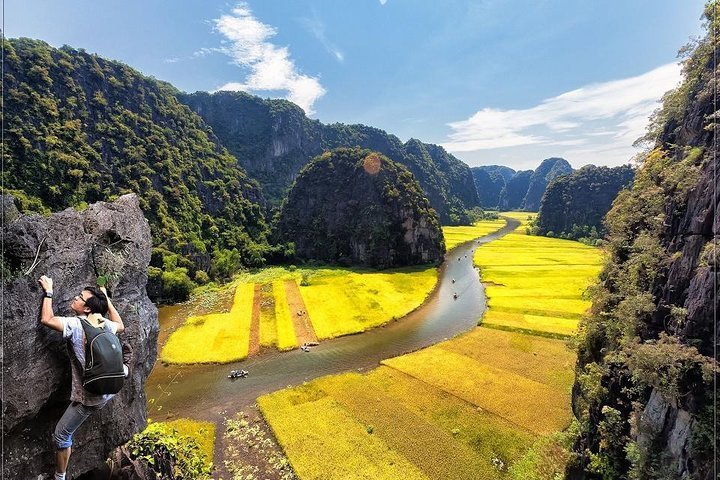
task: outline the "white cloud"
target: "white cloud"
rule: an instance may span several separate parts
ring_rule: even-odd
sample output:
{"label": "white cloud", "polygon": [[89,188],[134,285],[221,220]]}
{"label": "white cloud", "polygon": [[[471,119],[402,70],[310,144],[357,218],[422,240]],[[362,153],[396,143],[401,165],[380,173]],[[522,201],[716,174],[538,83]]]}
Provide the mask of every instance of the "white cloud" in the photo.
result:
{"label": "white cloud", "polygon": [[215,27],[228,41],[222,51],[231,57],[234,63],[250,70],[244,82],[230,82],[221,86],[216,90],[238,90],[251,92],[266,91],[285,91],[287,99],[299,105],[309,116],[314,113],[313,104],[326,93],[318,79],[299,73],[286,47],[278,47],[269,41],[277,32],[275,28],[261,22],[254,17],[248,5],[242,1],[230,13],[214,20]]}
{"label": "white cloud", "polygon": [[381,5],[385,5],[387,2],[387,0],[379,0],[379,1]]}
{"label": "white cloud", "polygon": [[[656,109],[663,94],[676,86],[681,77],[681,67],[673,62],[638,76],[585,86],[545,100],[530,108],[504,110],[485,107],[467,119],[448,124],[453,131],[443,146],[451,152],[479,152],[475,157],[482,156],[480,150],[493,150],[497,155],[500,149],[505,149],[504,153],[511,153],[513,148],[531,145],[547,147],[562,147],[582,145],[583,149],[570,150],[556,148],[557,155],[570,159],[573,153],[586,160],[594,152],[612,157],[603,157],[605,164],[618,164],[627,162],[635,154],[631,143],[644,134],[649,115]],[[523,155],[527,155],[527,149],[523,149]]]}
{"label": "white cloud", "polygon": [[344,56],[343,52],[328,40],[325,34],[325,26],[319,18],[315,14],[312,18],[302,18],[301,21],[305,27],[314,37],[320,41],[323,46],[330,54],[334,56],[336,60],[342,63],[344,60]]}

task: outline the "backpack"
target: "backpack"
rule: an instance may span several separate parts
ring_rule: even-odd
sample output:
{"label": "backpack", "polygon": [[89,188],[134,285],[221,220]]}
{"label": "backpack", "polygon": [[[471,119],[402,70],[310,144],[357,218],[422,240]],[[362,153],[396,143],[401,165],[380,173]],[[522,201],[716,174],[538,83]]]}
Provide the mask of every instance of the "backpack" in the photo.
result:
{"label": "backpack", "polygon": [[119,337],[104,328],[97,328],[93,326],[85,319],[79,317],[85,334],[85,363],[82,381],[84,389],[95,395],[114,394],[119,392],[123,385],[124,376],[122,347]]}

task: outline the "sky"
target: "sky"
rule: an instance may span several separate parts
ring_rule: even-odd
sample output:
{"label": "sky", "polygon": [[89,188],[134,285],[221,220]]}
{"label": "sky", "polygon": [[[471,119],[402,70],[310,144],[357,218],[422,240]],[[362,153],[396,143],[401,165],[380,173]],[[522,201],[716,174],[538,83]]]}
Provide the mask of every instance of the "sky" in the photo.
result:
{"label": "sky", "polygon": [[647,120],[664,93],[678,85],[682,75],[676,52],[692,38],[703,35],[701,16],[705,0],[442,0],[248,0],[243,2],[207,0],[5,0],[3,27],[6,37],[34,37],[57,47],[67,45],[125,63],[146,75],[167,81],[184,91],[242,90],[266,98],[285,98],[299,104],[308,115],[325,123],[360,123],[380,128],[406,141],[412,138],[441,145],[470,166],[500,164],[519,170],[536,168],[545,157],[564,157],[576,168],[589,164],[614,166],[627,163],[640,151],[631,145],[645,132]]}

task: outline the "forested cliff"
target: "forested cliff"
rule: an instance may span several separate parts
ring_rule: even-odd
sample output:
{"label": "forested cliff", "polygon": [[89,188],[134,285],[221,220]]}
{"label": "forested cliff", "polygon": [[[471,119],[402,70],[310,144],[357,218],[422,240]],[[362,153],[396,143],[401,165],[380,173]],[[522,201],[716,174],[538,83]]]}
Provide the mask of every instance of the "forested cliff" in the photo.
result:
{"label": "forested cliff", "polygon": [[718,434],[714,429],[714,382],[718,375],[715,351],[719,339],[714,317],[718,307],[718,207],[717,170],[719,165],[717,140],[718,18],[718,1],[708,3],[705,12],[708,35],[683,50],[683,83],[664,97],[663,106],[653,117],[646,139],[652,144],[637,171],[632,189],[621,191],[605,221],[609,232],[608,261],[592,294],[593,306],[581,330],[573,410],[580,421],[580,434],[575,445],[576,457],[568,472],[572,478],[623,479],[713,479],[713,453]]}
{"label": "forested cliff", "polygon": [[413,139],[403,144],[398,138],[379,129],[363,125],[330,124],[326,125],[306,117],[302,109],[285,100],[263,99],[241,92],[195,93],[190,95],[182,94],[177,97],[203,118],[248,173],[260,182],[271,203],[279,204],[300,169],[314,157],[325,151],[337,148],[358,146],[382,153],[390,159],[407,167],[417,179],[426,195],[444,223],[468,222],[464,210],[480,205],[469,167],[440,147]]}
{"label": "forested cliff", "polygon": [[170,85],[144,76],[123,64],[67,47],[56,49],[37,39],[4,40],[4,115],[5,121],[4,184],[15,196],[21,208],[58,211],[70,206],[81,206],[100,200],[109,200],[125,193],[138,193],[141,208],[150,221],[154,249],[151,272],[151,284],[162,276],[168,297],[188,288],[192,279],[202,282],[210,276],[221,276],[232,267],[216,260],[235,255],[237,264],[260,264],[267,243],[261,193],[258,184],[246,175],[204,122],[176,99],[177,91]]}
{"label": "forested cliff", "polygon": [[634,176],[634,170],[628,165],[611,168],[588,165],[570,174],[558,177],[550,182],[542,199],[536,223],[537,234],[576,239],[584,238],[592,240],[601,239],[605,234],[603,220],[621,189],[630,186]]}
{"label": "forested cliff", "polygon": [[445,252],[445,245],[438,217],[423,194],[418,183],[406,168],[375,152],[356,148],[341,148],[323,153],[303,168],[294,183],[280,214],[279,233],[283,241],[294,242],[298,258],[316,260],[344,265],[356,264],[382,268],[440,262]]}

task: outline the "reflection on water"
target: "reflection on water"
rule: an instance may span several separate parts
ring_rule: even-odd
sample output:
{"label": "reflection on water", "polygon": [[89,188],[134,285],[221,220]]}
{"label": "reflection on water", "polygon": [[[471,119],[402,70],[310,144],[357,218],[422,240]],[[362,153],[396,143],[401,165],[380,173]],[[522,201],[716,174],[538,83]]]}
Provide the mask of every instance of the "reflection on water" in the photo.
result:
{"label": "reflection on water", "polygon": [[[422,306],[402,319],[364,333],[326,340],[306,353],[298,349],[290,352],[270,352],[231,364],[220,365],[170,366],[157,363],[146,385],[147,396],[154,403],[147,405],[151,419],[158,421],[173,417],[186,417],[215,420],[225,411],[234,412],[251,403],[260,395],[321,376],[353,370],[364,370],[376,367],[381,360],[422,348],[469,330],[477,324],[485,308],[484,290],[472,261],[473,251],[478,245],[501,237],[519,225],[516,220],[507,219],[507,225],[498,232],[460,246],[448,253],[439,273],[439,280],[435,290]],[[166,332],[174,328],[181,318],[186,318],[180,305],[160,309],[161,332]],[[249,377],[232,380],[226,378],[230,370],[240,368],[250,371]]]}

